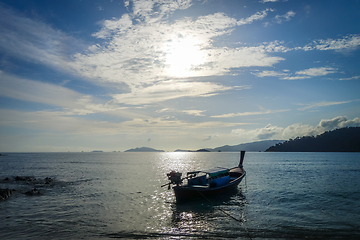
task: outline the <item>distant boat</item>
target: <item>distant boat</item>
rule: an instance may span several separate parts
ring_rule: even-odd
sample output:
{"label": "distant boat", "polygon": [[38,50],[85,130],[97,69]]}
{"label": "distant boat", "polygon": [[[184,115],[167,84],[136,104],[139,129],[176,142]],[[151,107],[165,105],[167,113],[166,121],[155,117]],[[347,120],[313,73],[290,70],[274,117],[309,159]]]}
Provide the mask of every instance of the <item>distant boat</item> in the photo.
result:
{"label": "distant boat", "polygon": [[[160,187],[163,187],[168,185],[170,190],[171,185],[176,185],[172,187],[174,191],[177,203],[184,202],[193,200],[201,198],[205,199],[211,196],[223,194],[229,192],[234,189],[236,189],[239,184],[245,176],[246,172],[243,168],[243,162],[245,154],[245,151],[241,151],[240,162],[238,166],[229,169],[220,167],[210,168],[212,169],[198,171],[188,172],[186,177],[182,178],[182,173],[173,171],[167,174],[170,183],[165,184]],[[183,184],[183,180],[187,180],[185,185]]]}

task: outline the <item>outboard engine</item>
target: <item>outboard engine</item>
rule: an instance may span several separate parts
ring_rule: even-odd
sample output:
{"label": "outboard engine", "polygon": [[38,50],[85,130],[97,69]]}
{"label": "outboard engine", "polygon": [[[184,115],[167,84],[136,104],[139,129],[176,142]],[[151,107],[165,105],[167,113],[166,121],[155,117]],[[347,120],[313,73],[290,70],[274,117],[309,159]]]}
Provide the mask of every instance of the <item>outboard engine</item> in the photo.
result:
{"label": "outboard engine", "polygon": [[169,181],[173,184],[174,184],[178,185],[182,183],[182,178],[181,180],[182,173],[173,171],[171,171],[171,172],[167,174]]}

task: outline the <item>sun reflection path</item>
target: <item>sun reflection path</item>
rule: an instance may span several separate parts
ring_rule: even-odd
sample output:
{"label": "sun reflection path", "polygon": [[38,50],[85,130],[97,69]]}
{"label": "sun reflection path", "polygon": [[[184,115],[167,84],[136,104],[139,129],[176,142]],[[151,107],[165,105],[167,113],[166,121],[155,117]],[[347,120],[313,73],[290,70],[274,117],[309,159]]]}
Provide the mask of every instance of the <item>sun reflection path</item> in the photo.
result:
{"label": "sun reflection path", "polygon": [[[173,192],[165,189],[160,190],[158,185],[152,193],[147,206],[147,212],[150,220],[146,230],[158,236],[166,238],[220,238],[224,235],[228,235],[233,238],[233,229],[237,229],[236,235],[239,234],[245,238],[249,235],[246,225],[246,198],[238,189],[234,192],[213,198],[209,201],[199,201],[183,205],[176,204],[175,198]],[[167,181],[166,173],[172,170],[178,171],[184,173],[205,168],[208,163],[212,165],[216,159],[209,159],[209,155],[199,153],[187,152],[167,152],[158,154],[153,166],[156,171],[156,178],[160,181],[159,185],[163,184]],[[229,232],[229,225],[232,230]]]}

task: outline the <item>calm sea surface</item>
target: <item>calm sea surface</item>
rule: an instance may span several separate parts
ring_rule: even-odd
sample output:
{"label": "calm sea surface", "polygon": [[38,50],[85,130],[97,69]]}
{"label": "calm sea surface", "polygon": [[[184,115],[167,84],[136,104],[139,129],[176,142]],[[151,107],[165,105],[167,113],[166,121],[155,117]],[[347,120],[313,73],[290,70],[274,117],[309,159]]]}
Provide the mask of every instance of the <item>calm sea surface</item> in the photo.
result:
{"label": "calm sea surface", "polygon": [[[166,173],[172,170],[184,172],[217,166],[228,167],[237,166],[239,159],[239,153],[8,153],[0,157],[0,188],[16,189],[10,198],[0,203],[0,239],[110,239],[114,238],[135,239],[244,239],[299,238],[360,239],[360,153],[258,153],[246,152],[244,166],[247,176],[239,186],[238,191],[229,195],[183,205],[177,205],[172,191],[159,187],[167,181]],[[40,195],[29,196],[24,193],[35,188],[40,191]],[[29,177],[30,181],[16,180],[16,176],[21,177]],[[45,183],[48,176],[53,182]]]}

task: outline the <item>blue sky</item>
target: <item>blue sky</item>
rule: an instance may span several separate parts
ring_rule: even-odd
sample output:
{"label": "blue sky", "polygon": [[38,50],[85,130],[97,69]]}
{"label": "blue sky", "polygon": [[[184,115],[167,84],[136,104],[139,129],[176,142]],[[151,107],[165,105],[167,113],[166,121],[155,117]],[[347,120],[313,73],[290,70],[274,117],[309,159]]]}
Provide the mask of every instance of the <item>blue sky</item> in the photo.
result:
{"label": "blue sky", "polygon": [[287,139],[299,136],[315,135],[338,128],[360,125],[360,1],[322,0],[245,0],[241,1],[205,0],[137,0],[133,1],[89,0],[35,1],[1,0],[0,8],[0,151],[120,151],[143,146],[170,151],[177,149],[195,149],[273,139]]}

